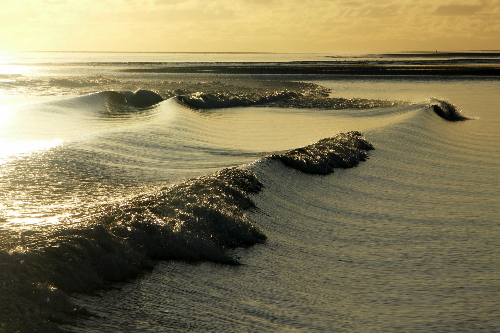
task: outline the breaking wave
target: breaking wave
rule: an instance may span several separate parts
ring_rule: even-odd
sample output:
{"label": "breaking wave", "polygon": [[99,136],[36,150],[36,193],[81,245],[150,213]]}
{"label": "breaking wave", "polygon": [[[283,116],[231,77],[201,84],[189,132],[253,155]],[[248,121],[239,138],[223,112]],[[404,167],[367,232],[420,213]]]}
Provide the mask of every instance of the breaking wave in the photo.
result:
{"label": "breaking wave", "polygon": [[205,109],[224,108],[233,107],[250,106],[274,103],[285,100],[298,98],[300,95],[294,92],[284,91],[282,92],[277,92],[266,95],[252,96],[233,96],[225,94],[206,94],[199,92],[189,95],[182,95],[175,98],[177,101],[189,107],[196,109]]}
{"label": "breaking wave", "polygon": [[322,94],[307,92],[298,92],[283,90],[284,91],[263,92],[245,95],[233,95],[225,93],[206,93],[198,92],[187,95],[176,96],[174,100],[181,104],[191,108],[200,110],[207,109],[239,107],[258,106],[297,108],[341,109],[366,109],[386,107],[403,106],[412,104],[406,101],[382,100],[374,100],[354,98],[349,99],[343,98],[331,98]]}
{"label": "breaking wave", "polygon": [[162,96],[155,92],[149,90],[141,89],[134,92],[132,91],[105,91],[94,93],[84,96],[77,97],[67,100],[56,102],[53,104],[58,104],[64,106],[73,106],[80,110],[99,110],[103,109],[107,110],[110,114],[124,112],[129,112],[138,111],[151,108],[164,100]]}
{"label": "breaking wave", "polygon": [[270,158],[280,161],[286,165],[306,173],[326,175],[334,172],[334,168],[350,168],[358,165],[360,161],[364,161],[368,158],[367,151],[374,149],[373,145],[364,138],[361,133],[356,131],[343,134],[339,134],[335,137],[323,139],[314,144],[304,147],[292,150],[285,153],[272,155]]}
{"label": "breaking wave", "polygon": [[134,92],[129,91],[121,92],[110,91],[104,92],[107,99],[113,102],[125,105],[129,105],[138,108],[145,108],[153,106],[164,100],[163,97],[156,93],[152,91],[146,90],[138,90]]}
{"label": "breaking wave", "polygon": [[460,121],[472,119],[462,114],[462,111],[452,104],[446,101],[442,100],[435,99],[431,99],[429,108],[439,116],[444,119],[450,121]]}
{"label": "breaking wave", "polygon": [[[65,229],[34,230],[16,235],[5,236],[1,243],[4,247],[0,252],[0,264],[2,268],[0,291],[5,299],[0,306],[0,328],[10,331],[51,330],[57,331],[57,323],[70,322],[75,315],[92,315],[85,310],[74,305],[69,296],[74,293],[91,293],[98,289],[107,287],[112,283],[131,279],[152,268],[156,260],[210,261],[223,264],[238,265],[239,261],[229,250],[238,247],[247,247],[267,241],[265,234],[252,224],[244,211],[256,207],[248,194],[259,192],[264,186],[250,169],[242,167],[234,167],[184,182],[151,194],[146,194],[113,204],[98,207],[84,216],[74,217],[73,227]],[[337,167],[346,168],[354,166],[367,158],[366,151],[374,148],[357,132],[349,132],[324,140],[312,145],[263,158],[282,161],[286,165],[308,173],[323,174],[331,172]]]}

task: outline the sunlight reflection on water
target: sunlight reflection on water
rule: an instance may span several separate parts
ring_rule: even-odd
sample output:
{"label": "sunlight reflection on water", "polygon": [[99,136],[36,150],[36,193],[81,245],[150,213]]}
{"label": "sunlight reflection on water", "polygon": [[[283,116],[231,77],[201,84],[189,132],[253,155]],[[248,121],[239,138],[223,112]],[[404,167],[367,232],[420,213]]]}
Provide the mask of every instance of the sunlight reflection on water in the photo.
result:
{"label": "sunlight reflection on water", "polygon": [[[14,126],[12,122],[16,120],[14,109],[17,106],[27,102],[9,98],[11,96],[4,96],[0,95],[0,165],[4,163],[6,158],[20,154],[25,154],[37,151],[50,149],[63,143],[63,139],[35,140],[21,137],[12,131]],[[1,71],[2,66],[0,66]]]}
{"label": "sunlight reflection on water", "polygon": [[4,65],[0,64],[0,75],[25,75],[29,74],[33,71],[33,67],[22,65],[8,65],[4,64]]}
{"label": "sunlight reflection on water", "polygon": [[41,150],[47,150],[62,144],[64,140],[60,139],[53,140],[26,141],[14,141],[0,140],[0,165],[5,163],[6,158],[20,154],[25,154]]}

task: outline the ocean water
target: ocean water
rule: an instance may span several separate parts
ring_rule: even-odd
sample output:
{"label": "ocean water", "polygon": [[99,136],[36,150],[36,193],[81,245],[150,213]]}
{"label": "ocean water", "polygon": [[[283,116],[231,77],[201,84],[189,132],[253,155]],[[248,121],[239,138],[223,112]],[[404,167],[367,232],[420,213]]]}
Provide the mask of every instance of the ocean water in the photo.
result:
{"label": "ocean water", "polygon": [[499,332],[500,322],[500,179],[500,53],[489,52],[468,53],[411,53],[376,55],[284,54],[127,54],[105,53],[1,53],[0,61],[0,331],[17,332]]}

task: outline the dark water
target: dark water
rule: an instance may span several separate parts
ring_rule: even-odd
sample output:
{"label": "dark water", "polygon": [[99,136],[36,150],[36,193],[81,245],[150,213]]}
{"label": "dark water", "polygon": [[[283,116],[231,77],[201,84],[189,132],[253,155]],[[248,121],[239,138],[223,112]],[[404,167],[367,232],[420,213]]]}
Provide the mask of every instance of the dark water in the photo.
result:
{"label": "dark water", "polygon": [[[236,55],[213,65],[215,55],[201,55],[183,64],[170,55],[67,55],[49,58],[46,54],[6,60],[0,83],[2,107],[0,167],[1,210],[0,328],[6,331],[139,332],[325,331],[356,332],[495,332],[500,324],[498,317],[499,218],[498,197],[500,84],[494,72],[499,60],[495,54],[411,55],[330,58],[322,55]],[[346,66],[437,66],[448,71],[445,76],[434,68],[426,76],[412,70],[392,76],[368,74]],[[342,65],[352,75],[317,74],[318,69]],[[450,74],[458,62],[462,68],[488,68],[489,73]],[[249,74],[246,69],[256,67],[268,68],[267,73]]]}

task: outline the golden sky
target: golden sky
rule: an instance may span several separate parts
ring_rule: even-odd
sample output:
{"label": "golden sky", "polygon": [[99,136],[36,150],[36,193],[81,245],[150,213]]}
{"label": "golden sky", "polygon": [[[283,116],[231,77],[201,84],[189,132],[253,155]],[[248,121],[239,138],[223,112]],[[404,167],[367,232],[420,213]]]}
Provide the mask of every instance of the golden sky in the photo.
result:
{"label": "golden sky", "polygon": [[357,52],[484,50],[500,50],[500,0],[0,0],[0,50],[9,51],[99,51],[162,52]]}

